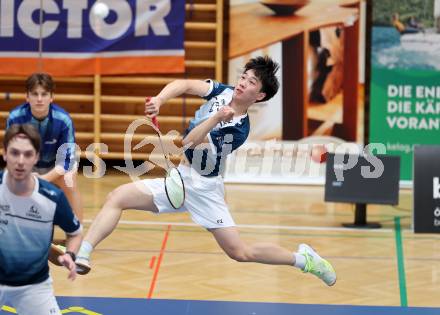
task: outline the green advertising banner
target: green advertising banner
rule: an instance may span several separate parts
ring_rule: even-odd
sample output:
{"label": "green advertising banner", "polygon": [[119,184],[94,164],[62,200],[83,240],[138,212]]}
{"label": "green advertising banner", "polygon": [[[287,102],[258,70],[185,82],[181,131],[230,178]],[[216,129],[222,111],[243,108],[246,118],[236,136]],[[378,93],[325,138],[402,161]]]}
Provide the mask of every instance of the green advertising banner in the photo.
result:
{"label": "green advertising banner", "polygon": [[411,1],[411,6],[407,6],[407,1],[391,0],[374,0],[373,6],[372,49],[370,95],[370,108],[369,143],[384,143],[387,154],[393,154],[401,156],[401,180],[412,180],[412,160],[413,148],[415,144],[440,144],[440,11],[440,0],[417,0]]}

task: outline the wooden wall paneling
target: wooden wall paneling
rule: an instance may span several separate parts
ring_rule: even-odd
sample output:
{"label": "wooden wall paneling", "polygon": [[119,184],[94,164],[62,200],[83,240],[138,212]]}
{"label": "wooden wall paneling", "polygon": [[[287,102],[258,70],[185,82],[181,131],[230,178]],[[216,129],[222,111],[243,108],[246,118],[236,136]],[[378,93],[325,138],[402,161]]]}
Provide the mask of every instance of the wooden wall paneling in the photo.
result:
{"label": "wooden wall paneling", "polygon": [[[97,64],[97,75],[84,77],[55,77],[56,86],[55,101],[70,113],[75,124],[77,142],[83,151],[92,142],[102,142],[108,144],[110,152],[101,156],[105,159],[123,159],[124,134],[129,124],[137,118],[143,118],[144,96],[155,95],[168,83],[177,78],[205,79],[210,77],[221,81],[223,73],[223,13],[224,5],[223,0],[191,0],[186,5],[185,40],[184,46],[185,52],[185,73],[177,74],[167,74],[104,76],[99,75],[99,64]],[[181,133],[188,124],[190,119],[204,100],[195,97],[187,96],[170,100],[161,110],[160,121],[162,132],[166,133],[171,130],[176,130]],[[25,77],[13,76],[0,76],[0,135],[2,139],[6,119],[10,110],[25,101],[24,88]],[[155,134],[147,128],[140,128],[135,134],[135,142]],[[133,152],[133,158],[141,160],[145,159],[151,148],[147,146],[142,149],[146,152]]]}

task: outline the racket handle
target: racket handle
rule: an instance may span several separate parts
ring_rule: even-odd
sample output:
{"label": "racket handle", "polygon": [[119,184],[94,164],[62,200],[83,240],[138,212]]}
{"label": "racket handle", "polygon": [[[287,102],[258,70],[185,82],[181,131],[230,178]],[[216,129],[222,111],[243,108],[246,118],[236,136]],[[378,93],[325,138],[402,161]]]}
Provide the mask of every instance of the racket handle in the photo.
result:
{"label": "racket handle", "polygon": [[159,124],[156,116],[152,118],[152,122],[159,130]]}
{"label": "racket handle", "polygon": [[[152,118],[151,119],[152,123],[159,129],[159,124],[156,116]],[[151,98],[150,96],[147,96],[146,99],[147,103]]]}

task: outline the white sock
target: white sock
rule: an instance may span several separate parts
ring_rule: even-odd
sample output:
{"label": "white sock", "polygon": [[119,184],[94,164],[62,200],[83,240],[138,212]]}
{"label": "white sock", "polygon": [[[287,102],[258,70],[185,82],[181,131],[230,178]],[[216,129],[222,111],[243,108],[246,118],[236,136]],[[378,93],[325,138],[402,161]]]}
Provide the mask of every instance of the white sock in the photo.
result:
{"label": "white sock", "polygon": [[306,261],[305,257],[301,254],[297,253],[293,253],[293,255],[295,259],[295,263],[293,265],[298,268],[302,270],[304,270],[306,262]]}
{"label": "white sock", "polygon": [[79,252],[81,257],[83,257],[89,259],[90,255],[93,250],[93,246],[88,242],[87,241],[83,241],[80,248]]}

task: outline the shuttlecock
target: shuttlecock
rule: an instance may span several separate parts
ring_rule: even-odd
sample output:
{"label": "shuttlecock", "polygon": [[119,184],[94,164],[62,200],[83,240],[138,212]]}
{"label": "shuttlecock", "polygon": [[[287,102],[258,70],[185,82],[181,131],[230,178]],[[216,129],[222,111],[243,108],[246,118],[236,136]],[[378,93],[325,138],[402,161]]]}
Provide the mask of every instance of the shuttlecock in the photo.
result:
{"label": "shuttlecock", "polygon": [[108,5],[102,2],[96,1],[92,8],[92,13],[96,16],[102,18],[104,18],[108,16],[110,10],[109,9]]}

